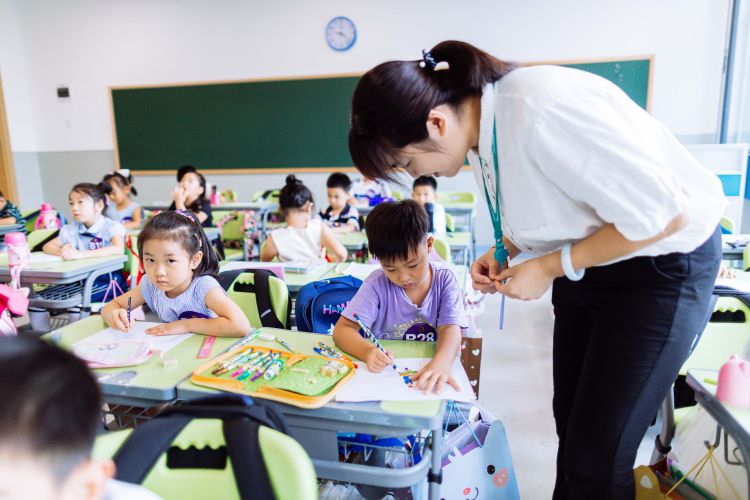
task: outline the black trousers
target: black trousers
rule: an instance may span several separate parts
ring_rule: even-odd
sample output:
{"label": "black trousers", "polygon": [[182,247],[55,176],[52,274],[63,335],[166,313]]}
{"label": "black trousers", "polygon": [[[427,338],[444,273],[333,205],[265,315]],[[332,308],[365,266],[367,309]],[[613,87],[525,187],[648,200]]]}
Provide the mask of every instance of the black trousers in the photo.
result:
{"label": "black trousers", "polygon": [[654,257],[638,257],[607,266],[588,268],[582,281],[573,282],[565,278],[555,279],[552,297],[555,314],[553,357],[554,398],[553,409],[559,441],[556,484],[553,498],[557,500],[612,499],[633,499],[635,495],[632,469],[640,441],[688,355],[694,339],[704,329],[710,315],[711,295],[721,258],[721,238],[718,229],[712,237],[690,254],[675,253]]}

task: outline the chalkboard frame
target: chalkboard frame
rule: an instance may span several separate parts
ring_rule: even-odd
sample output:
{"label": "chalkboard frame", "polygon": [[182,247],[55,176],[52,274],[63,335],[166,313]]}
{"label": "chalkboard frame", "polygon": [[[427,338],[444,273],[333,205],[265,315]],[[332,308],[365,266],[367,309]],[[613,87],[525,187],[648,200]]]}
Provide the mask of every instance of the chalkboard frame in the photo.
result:
{"label": "chalkboard frame", "polygon": [[[341,73],[337,74],[272,77],[230,80],[199,81],[172,83],[130,85],[108,87],[108,94],[116,169],[121,168],[120,156],[113,97],[113,92],[118,90],[147,89],[209,85],[235,84],[279,81],[277,82],[333,78],[348,78],[360,76],[364,73]],[[655,58],[654,54],[637,56],[607,57],[591,59],[585,59],[538,61],[522,63],[527,66],[544,65],[561,65],[607,63],[612,63],[632,61],[649,61],[649,73],[647,87],[646,110],[650,111],[651,105]],[[356,168],[352,166],[345,167],[308,167],[286,168],[282,167],[258,168],[209,168],[204,171],[209,175],[222,174],[258,174],[291,173],[327,173],[335,171],[356,172]],[[178,165],[172,168],[159,170],[131,170],[132,174],[140,176],[167,175],[173,175]],[[465,171],[471,167],[464,167]]]}

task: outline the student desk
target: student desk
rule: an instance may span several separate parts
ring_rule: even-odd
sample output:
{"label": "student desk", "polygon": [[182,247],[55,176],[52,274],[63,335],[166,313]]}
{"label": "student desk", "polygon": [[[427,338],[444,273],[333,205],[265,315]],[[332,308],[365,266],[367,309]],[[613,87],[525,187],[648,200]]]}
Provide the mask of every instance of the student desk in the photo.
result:
{"label": "student desk", "polygon": [[[406,487],[417,483],[431,472],[440,473],[442,426],[447,404],[443,400],[414,402],[387,402],[345,403],[331,402],[319,409],[303,409],[272,401],[263,402],[277,408],[284,416],[289,426],[290,433],[305,449],[312,458],[318,477],[347,482],[371,484],[386,487]],[[353,432],[387,436],[404,437],[422,430],[430,430],[434,433],[428,449],[424,450],[422,461],[415,466],[404,469],[389,469],[375,466],[344,463],[338,461],[337,432]],[[312,349],[321,340],[333,346],[331,336],[292,331],[263,328],[263,330],[287,341],[296,352],[314,354]],[[396,357],[432,357],[436,344],[428,342],[398,341],[383,341],[384,348],[394,351]],[[188,400],[218,392],[186,380],[177,386],[177,400]],[[256,339],[249,344],[281,349],[280,345],[275,342]],[[439,498],[439,484],[430,482],[430,498]]]}
{"label": "student desk", "polygon": [[[100,369],[92,370],[100,385],[103,400],[108,403],[147,407],[176,400],[177,395],[176,386],[191,375],[194,369],[206,362],[208,358],[198,359],[196,356],[205,336],[201,335],[194,335],[168,352],[166,356],[177,359],[177,366],[166,369],[159,358],[154,356],[142,364],[131,367]],[[70,349],[73,344],[108,327],[100,316],[92,316],[45,335],[44,339],[55,342],[63,348]],[[214,357],[222,353],[241,339],[217,337],[210,356]],[[127,375],[133,375],[120,384],[114,376],[123,372]]]}
{"label": "student desk", "polygon": [[[261,211],[270,209],[274,209],[277,205],[273,203],[261,202],[233,202],[216,205],[211,205],[212,210],[248,210]],[[168,210],[171,205],[172,201],[156,201],[142,205],[142,208],[146,210],[157,211],[161,211]]]}
{"label": "student desk", "polygon": [[[82,315],[89,315],[94,282],[99,276],[121,270],[126,259],[124,255],[109,256],[57,262],[46,262],[32,263],[23,268],[21,275],[22,285],[44,284],[51,286],[38,293],[36,297],[30,297],[30,306],[41,308],[58,308],[62,309],[82,304]],[[6,253],[0,256],[0,281],[9,282],[11,278]],[[82,287],[78,282],[83,282]]]}
{"label": "student desk", "polygon": [[739,262],[741,268],[743,264],[742,265],[744,250],[750,239],[750,234],[724,234],[722,237],[722,259],[731,261],[732,263]]}
{"label": "student desk", "polygon": [[[716,384],[706,383],[707,379],[715,382],[718,378],[718,370],[689,369],[687,373],[687,383],[695,392],[695,399],[713,418],[721,428],[735,440],[742,454],[744,465],[748,478],[748,492],[750,492],[750,410],[742,409],[720,402],[715,396]],[[726,443],[721,443],[719,447],[723,448]]]}

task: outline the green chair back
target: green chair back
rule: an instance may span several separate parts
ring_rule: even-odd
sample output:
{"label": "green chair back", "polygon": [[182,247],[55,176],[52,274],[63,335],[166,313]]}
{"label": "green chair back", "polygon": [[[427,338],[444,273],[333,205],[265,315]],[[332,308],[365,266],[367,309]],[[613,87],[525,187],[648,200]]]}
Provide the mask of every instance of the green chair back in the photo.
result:
{"label": "green chair back", "polygon": [[[278,203],[280,194],[280,189],[274,189],[266,199],[268,201],[274,203]],[[267,191],[262,190],[260,191],[256,191],[253,195],[250,201],[255,202],[260,201],[263,195]]]}
{"label": "green chair back", "polygon": [[688,369],[698,368],[703,369],[719,369],[729,358],[733,354],[741,354],[746,343],[750,337],[750,308],[737,298],[725,296],[719,298],[713,311],[728,312],[742,311],[745,315],[745,322],[737,323],[709,322],[696,347],[680,370],[680,375],[686,375]]}
{"label": "green chair back", "polygon": [[224,210],[212,211],[212,220],[215,225],[225,217],[230,214],[234,214],[233,218],[225,223],[222,227],[222,240],[242,241],[244,236],[242,231],[243,219],[242,214],[234,211]]}
{"label": "green chair back", "polygon": [[[227,292],[230,298],[242,309],[252,326],[258,328],[262,326],[255,293],[234,290],[237,283],[254,285],[254,275],[251,273],[242,273],[235,280]],[[274,314],[286,329],[289,325],[290,298],[286,283],[282,280],[272,276],[269,279],[269,289],[271,305]]]}
{"label": "green chair back", "polygon": [[433,248],[438,255],[444,260],[448,263],[452,263],[452,259],[450,246],[448,242],[442,237],[438,236],[433,236]]}
{"label": "green chair back", "polygon": [[[317,481],[312,462],[302,446],[292,438],[275,430],[262,426],[259,430],[259,444],[274,495],[278,499],[317,500]],[[224,469],[171,469],[167,467],[166,453],[158,460],[143,482],[143,486],[166,499],[211,498],[240,499],[229,460]],[[224,445],[221,420],[212,419],[196,419],[189,423],[173,442],[173,446],[184,450],[193,447],[218,449]],[[96,439],[93,452],[94,459],[112,458],[132,430],[105,433]]]}
{"label": "green chair back", "polygon": [[27,241],[29,249],[34,250],[36,246],[44,241],[51,236],[60,231],[57,229],[41,229],[34,231],[33,228],[33,223],[32,226],[32,231],[27,234]]}
{"label": "green chair back", "polygon": [[392,198],[396,201],[401,201],[404,199],[404,195],[402,192],[398,191],[392,191]]}
{"label": "green chair back", "polygon": [[451,232],[455,232],[455,219],[453,215],[449,213],[445,213],[446,227],[447,231]]}

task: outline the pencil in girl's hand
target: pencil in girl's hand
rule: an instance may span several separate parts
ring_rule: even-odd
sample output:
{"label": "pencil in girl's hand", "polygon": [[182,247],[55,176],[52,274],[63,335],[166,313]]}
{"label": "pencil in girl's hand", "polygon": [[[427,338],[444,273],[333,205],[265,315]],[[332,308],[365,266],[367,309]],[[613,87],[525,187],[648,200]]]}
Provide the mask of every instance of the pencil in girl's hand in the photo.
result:
{"label": "pencil in girl's hand", "polygon": [[[379,342],[371,330],[364,324],[360,318],[357,313],[354,313],[354,319],[359,325],[363,331],[375,345],[379,350],[388,356],[387,352],[385,350]],[[394,360],[392,366],[394,370],[398,370]]]}

